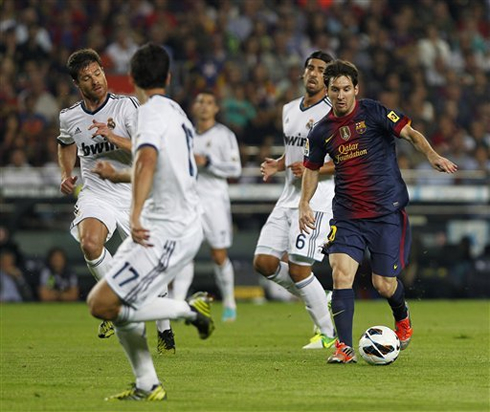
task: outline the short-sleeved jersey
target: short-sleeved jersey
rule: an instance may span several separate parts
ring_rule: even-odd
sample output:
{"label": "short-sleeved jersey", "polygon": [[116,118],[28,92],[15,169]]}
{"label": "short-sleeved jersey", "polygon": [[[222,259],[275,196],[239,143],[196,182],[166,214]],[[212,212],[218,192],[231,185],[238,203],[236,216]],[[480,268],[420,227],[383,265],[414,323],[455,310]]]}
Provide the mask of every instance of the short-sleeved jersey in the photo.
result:
{"label": "short-sleeved jersey", "polygon": [[241,166],[240,155],[237,140],[235,135],[229,128],[217,122],[213,127],[201,134],[197,133],[194,139],[194,152],[199,155],[207,156],[209,160],[209,165],[199,171],[197,183],[197,190],[201,199],[205,199],[211,197],[224,197],[229,199],[227,178],[236,178],[240,176],[241,172]]}
{"label": "short-sleeved jersey", "polygon": [[57,139],[60,144],[65,145],[77,144],[83,186],[81,196],[96,196],[122,208],[130,208],[131,188],[130,183],[113,183],[108,180],[104,180],[91,171],[99,160],[109,161],[116,169],[123,169],[131,166],[132,162],[131,154],[118,148],[101,136],[92,137],[94,129],[88,130],[94,120],[105,123],[111,128],[116,135],[130,139],[134,136],[136,129],[136,114],[139,104],[137,98],[109,93],[103,105],[92,113],[86,109],[82,101],[60,112],[60,134]]}
{"label": "short-sleeved jersey", "polygon": [[[286,177],[283,191],[277,203],[277,206],[292,208],[298,208],[301,195],[301,178],[296,178],[288,166],[296,162],[302,162],[304,155],[304,147],[309,133],[314,125],[329,113],[331,109],[331,105],[328,99],[324,98],[314,105],[307,108],[303,107],[303,102],[304,98],[298,98],[284,105],[282,115],[283,133],[284,133]],[[312,210],[326,212],[331,211],[332,199],[334,195],[334,184],[332,176],[320,176],[319,186],[310,203]],[[326,162],[331,159],[326,155],[323,160]]]}
{"label": "short-sleeved jersey", "polygon": [[311,132],[308,139],[304,162],[305,167],[314,170],[322,166],[325,154],[329,154],[335,165],[335,195],[333,203],[333,213],[335,219],[358,219],[379,217],[404,208],[408,202],[408,192],[397,163],[394,137],[398,137],[404,126],[410,123],[410,119],[398,111],[387,109],[378,102],[368,99],[357,100],[353,112],[343,117],[335,117],[332,112],[318,123]]}
{"label": "short-sleeved jersey", "polygon": [[151,193],[146,202],[142,213],[143,217],[153,220],[165,221],[165,228],[168,235],[177,239],[186,235],[187,229],[200,219],[201,211],[196,190],[196,183],[197,169],[194,158],[193,149],[194,128],[192,124],[180,106],[172,100],[162,95],[153,95],[138,111],[138,123],[135,142],[133,146],[134,153],[144,146],[152,146],[158,151],[157,163],[154,175]]}

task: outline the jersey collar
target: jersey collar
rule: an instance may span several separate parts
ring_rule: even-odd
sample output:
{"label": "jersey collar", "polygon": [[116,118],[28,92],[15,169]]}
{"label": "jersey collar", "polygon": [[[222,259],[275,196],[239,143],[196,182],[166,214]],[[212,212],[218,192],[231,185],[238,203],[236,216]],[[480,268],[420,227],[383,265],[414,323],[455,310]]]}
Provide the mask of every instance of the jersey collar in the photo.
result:
{"label": "jersey collar", "polygon": [[104,103],[100,106],[94,111],[90,111],[86,108],[83,100],[82,99],[81,107],[84,112],[91,115],[94,115],[104,108],[108,101],[111,95],[111,93],[107,93],[106,99],[105,99]]}

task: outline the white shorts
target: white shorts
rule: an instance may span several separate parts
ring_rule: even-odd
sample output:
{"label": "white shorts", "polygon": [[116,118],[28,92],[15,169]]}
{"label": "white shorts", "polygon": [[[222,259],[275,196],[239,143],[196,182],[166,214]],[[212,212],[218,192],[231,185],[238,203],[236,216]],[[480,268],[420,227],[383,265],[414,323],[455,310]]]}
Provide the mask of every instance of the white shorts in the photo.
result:
{"label": "white shorts", "polygon": [[287,251],[290,261],[302,265],[311,265],[316,261],[322,261],[325,256],[321,251],[322,245],[327,242],[327,237],[330,231],[329,222],[332,217],[331,213],[323,212],[315,212],[316,228],[309,234],[301,233],[299,229],[299,218],[298,209],[279,207],[275,207],[266,222],[261,231],[254,255],[261,254],[271,255],[281,259]]}
{"label": "white shorts", "polygon": [[144,227],[151,227],[151,240],[154,247],[144,247],[134,242],[131,237],[126,238],[115,254],[111,269],[104,278],[112,289],[120,298],[126,304],[136,309],[158,297],[165,286],[169,284],[182,269],[194,259],[203,240],[202,226],[196,224],[186,232],[186,236],[175,239],[165,234],[163,222],[150,221],[142,222]]}
{"label": "white shorts", "polygon": [[91,197],[80,197],[75,206],[75,218],[71,224],[70,231],[71,235],[79,242],[78,224],[83,220],[87,218],[94,218],[102,222],[106,227],[108,231],[107,241],[112,237],[116,229],[123,240],[128,237],[130,233],[129,218],[129,209],[124,209],[118,208],[102,200]]}
{"label": "white shorts", "polygon": [[202,218],[204,237],[212,249],[228,249],[232,244],[233,235],[232,231],[231,208],[229,199],[218,197],[216,198],[209,198],[201,204],[204,211]]}

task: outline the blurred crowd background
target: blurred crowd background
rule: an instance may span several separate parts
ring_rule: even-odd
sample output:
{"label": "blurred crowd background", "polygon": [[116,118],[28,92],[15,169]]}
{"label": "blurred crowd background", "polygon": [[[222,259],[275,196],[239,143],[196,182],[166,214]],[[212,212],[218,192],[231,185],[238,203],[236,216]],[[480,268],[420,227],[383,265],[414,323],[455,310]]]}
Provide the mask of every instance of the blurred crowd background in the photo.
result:
{"label": "blurred crowd background", "polygon": [[[241,147],[243,165],[255,169],[267,155],[281,153],[282,137],[281,112],[283,104],[301,95],[303,91],[301,76],[305,58],[313,51],[320,49],[355,63],[361,72],[360,95],[381,101],[387,107],[400,109],[412,119],[414,127],[423,133],[438,151],[456,162],[463,174],[436,180],[424,173],[419,174],[414,184],[489,185],[490,164],[490,0],[148,0],[3,0],[0,4],[0,164],[3,169],[2,185],[58,186],[57,143],[59,111],[81,99],[65,67],[68,56],[78,48],[94,48],[102,57],[110,88],[116,92],[129,92],[126,75],[130,58],[139,45],[151,41],[165,46],[172,58],[172,82],[168,92],[189,114],[191,101],[201,89],[213,89],[221,101],[220,120],[235,131]],[[424,171],[431,167],[410,145],[399,145],[399,165],[406,171]],[[259,182],[261,177],[252,173],[237,183]],[[468,254],[468,248],[462,240],[456,256]],[[1,222],[14,233],[17,225]],[[468,256],[472,266],[475,256]]]}

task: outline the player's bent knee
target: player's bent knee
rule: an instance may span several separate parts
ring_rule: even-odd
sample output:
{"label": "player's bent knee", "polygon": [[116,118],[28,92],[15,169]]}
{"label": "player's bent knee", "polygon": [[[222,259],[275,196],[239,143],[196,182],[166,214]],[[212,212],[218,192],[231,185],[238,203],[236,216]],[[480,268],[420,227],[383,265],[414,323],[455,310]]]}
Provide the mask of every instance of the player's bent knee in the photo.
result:
{"label": "player's bent knee", "polygon": [[104,280],[102,280],[91,290],[87,298],[87,302],[91,315],[97,318],[105,320],[114,320],[117,318],[120,308],[120,300]]}
{"label": "player's bent knee", "polygon": [[372,281],[373,286],[379,294],[383,297],[388,298],[392,296],[396,288],[397,283],[397,279],[395,277],[391,277],[373,276]]}
{"label": "player's bent knee", "polygon": [[276,272],[279,262],[277,258],[264,255],[255,255],[253,263],[254,269],[256,272],[266,277],[271,276]]}
{"label": "player's bent knee", "polygon": [[80,239],[80,246],[85,257],[90,260],[94,260],[101,256],[103,249],[103,244],[96,239],[90,236],[86,236]]}
{"label": "player's bent knee", "polygon": [[211,252],[211,256],[215,264],[221,266],[226,262],[228,258],[227,249],[213,249]]}

